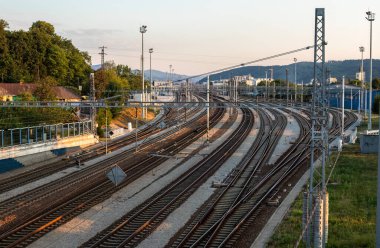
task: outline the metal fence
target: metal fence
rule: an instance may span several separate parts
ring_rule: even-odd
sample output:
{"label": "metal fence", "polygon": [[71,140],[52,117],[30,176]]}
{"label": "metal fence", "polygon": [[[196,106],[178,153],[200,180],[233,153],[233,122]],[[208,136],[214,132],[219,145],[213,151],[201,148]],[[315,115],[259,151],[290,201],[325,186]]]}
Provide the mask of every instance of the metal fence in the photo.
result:
{"label": "metal fence", "polygon": [[20,145],[40,143],[55,141],[71,137],[78,136],[91,133],[92,128],[92,124],[91,120],[87,121],[68,123],[63,123],[51,125],[36,126],[12,129],[0,130],[1,136],[1,148],[2,148]]}

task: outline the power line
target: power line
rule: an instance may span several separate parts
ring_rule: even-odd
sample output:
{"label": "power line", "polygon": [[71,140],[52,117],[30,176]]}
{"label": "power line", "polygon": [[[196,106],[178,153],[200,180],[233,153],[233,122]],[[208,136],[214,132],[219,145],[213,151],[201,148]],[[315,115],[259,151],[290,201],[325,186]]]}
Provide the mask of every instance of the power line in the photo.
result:
{"label": "power line", "polygon": [[283,56],[299,52],[310,49],[310,48],[314,48],[314,44],[313,46],[309,46],[297,49],[282,53],[270,56],[255,60],[251,61],[250,61],[236,65],[231,66],[220,69],[219,69],[204,73],[189,77],[179,80],[173,81],[176,82],[182,81],[184,80],[191,79],[199,77],[217,73],[233,69],[251,64],[260,62],[272,59]]}

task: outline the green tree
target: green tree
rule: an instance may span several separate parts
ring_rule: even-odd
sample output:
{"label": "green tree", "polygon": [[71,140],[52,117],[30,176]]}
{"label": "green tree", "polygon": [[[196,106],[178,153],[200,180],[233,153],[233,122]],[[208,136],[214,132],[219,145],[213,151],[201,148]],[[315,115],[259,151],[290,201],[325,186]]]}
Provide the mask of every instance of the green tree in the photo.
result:
{"label": "green tree", "polygon": [[361,81],[357,79],[353,79],[355,80],[350,80],[349,83],[351,85],[357,86],[361,86]]}
{"label": "green tree", "polygon": [[5,75],[6,77],[7,72],[7,67],[10,62],[10,57],[9,53],[8,44],[6,33],[6,28],[8,28],[9,27],[7,22],[5,20],[1,19],[0,20],[0,78],[3,82],[4,78]]}
{"label": "green tree", "polygon": [[103,107],[103,109],[99,109],[96,118],[96,122],[98,123],[97,132],[100,136],[104,136],[102,135],[104,134],[103,127],[105,127],[107,121],[107,126],[109,126],[111,122],[112,118],[112,113],[109,108],[104,109]]}
{"label": "green tree", "polygon": [[37,82],[37,86],[33,94],[38,100],[45,101],[52,101],[56,99],[56,96],[54,92],[54,88],[57,84],[57,81],[52,77],[49,76]]}
{"label": "green tree", "polygon": [[373,89],[380,89],[380,78],[374,78],[372,81],[372,85]]}
{"label": "green tree", "polygon": [[33,101],[34,99],[32,93],[28,91],[26,91],[17,96],[19,97],[21,101]]}
{"label": "green tree", "polygon": [[380,95],[377,95],[374,100],[373,111],[374,113],[379,114],[379,109],[380,99]]}

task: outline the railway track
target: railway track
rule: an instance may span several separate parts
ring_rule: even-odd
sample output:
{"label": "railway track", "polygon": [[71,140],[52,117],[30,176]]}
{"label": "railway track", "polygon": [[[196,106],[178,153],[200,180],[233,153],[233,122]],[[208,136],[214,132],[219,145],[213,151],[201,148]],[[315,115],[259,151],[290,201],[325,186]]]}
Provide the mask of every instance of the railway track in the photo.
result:
{"label": "railway track", "polygon": [[251,130],[253,125],[253,116],[251,111],[243,108],[243,118],[242,123],[237,130],[235,130],[225,143],[221,145],[208,156],[178,179],[140,206],[136,208],[95,237],[81,246],[83,247],[130,247],[135,246],[161,223],[173,210],[177,208],[205,181],[222,165],[245,139]]}
{"label": "railway track", "polygon": [[[286,118],[275,110],[276,121],[272,121],[265,110],[259,110],[261,126],[262,126],[255,142],[250,150],[250,153],[246,154],[240,165],[231,173],[233,176],[226,180],[227,186],[223,189],[218,190],[210,201],[204,205],[194,219],[183,228],[169,244],[168,247],[201,247],[212,246],[210,238],[218,239],[215,228],[222,228],[220,220],[224,218],[225,214],[232,210],[230,209],[242,199],[252,186],[256,184],[260,175],[265,169],[272,153],[287,124]],[[207,234],[211,237],[206,238]]]}
{"label": "railway track", "polygon": [[[69,196],[63,197],[49,206],[43,206],[49,201],[51,201],[52,192],[50,189],[45,192],[41,192],[42,199],[31,196],[29,200],[21,200],[21,202],[26,201],[33,204],[33,206],[37,205],[38,213],[27,218],[23,218],[17,223],[8,228],[0,237],[0,247],[14,247],[25,246],[49,231],[66,222],[75,216],[107,198],[113,193],[136,179],[167,159],[162,157],[147,157],[144,151],[140,154],[141,160],[136,158],[138,154],[134,154],[134,163],[124,161],[123,163],[118,160],[118,165],[129,175],[126,181],[117,187],[111,184],[108,180],[104,179],[104,174],[100,172],[98,177],[91,176],[91,180],[87,183],[84,179],[79,186],[73,187],[79,189],[75,192],[71,192],[72,187],[66,190],[71,193]],[[190,124],[185,128],[186,130],[179,134],[179,138],[175,138],[174,132],[172,135],[166,134],[168,142],[166,146],[162,143],[162,147],[156,148],[162,151],[170,153],[175,153],[182,149],[205,133],[203,126],[204,118],[199,122]],[[218,109],[212,116],[211,123],[213,125],[220,119],[224,112],[222,109]],[[20,214],[25,207],[14,211],[15,214]],[[66,184],[55,186],[58,188],[65,188]],[[148,149],[141,147],[139,151]],[[103,162],[109,165],[110,161]],[[30,211],[30,206],[29,204],[27,210]],[[197,128],[197,132],[192,131]],[[152,145],[145,145],[148,147]]]}
{"label": "railway track", "polygon": [[[216,199],[209,202],[209,206],[203,206],[201,212],[196,214],[195,219],[186,225],[186,228],[182,229],[171,242],[167,247],[244,247],[244,239],[241,238],[247,235],[247,230],[251,229],[260,213],[268,202],[275,200],[280,188],[288,182],[302,167],[306,170],[308,163],[308,152],[311,127],[309,121],[297,114],[293,114],[301,128],[301,134],[294,146],[289,149],[276,163],[273,167],[268,170],[263,169],[262,175],[257,175],[260,179],[256,183],[251,185],[245,193],[238,187],[231,187],[231,190],[225,189],[221,191]],[[346,126],[351,125],[355,118],[349,113],[346,122]],[[333,124],[334,128],[330,135],[333,135],[336,131],[337,119],[335,116]],[[249,233],[250,239],[249,246],[252,242],[252,233]],[[227,199],[222,202],[223,196]],[[224,192],[232,192],[228,195]]]}

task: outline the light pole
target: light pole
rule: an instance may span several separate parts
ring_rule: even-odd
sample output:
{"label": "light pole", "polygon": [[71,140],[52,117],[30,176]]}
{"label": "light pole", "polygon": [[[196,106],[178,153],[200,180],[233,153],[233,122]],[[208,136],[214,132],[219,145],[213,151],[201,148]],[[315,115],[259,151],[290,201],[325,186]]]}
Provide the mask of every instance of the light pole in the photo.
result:
{"label": "light pole", "polygon": [[106,123],[106,128],[105,126],[106,132],[105,137],[106,137],[105,152],[107,155],[108,151],[108,123],[107,116],[108,118],[107,113],[107,107],[105,110],[105,115],[106,119],[105,117],[106,121],[105,119]]}
{"label": "light pole", "polygon": [[267,70],[265,70],[265,87],[266,87],[265,91],[266,91],[265,95],[266,97],[265,98],[267,102],[268,100],[268,81],[267,74]]}
{"label": "light pole", "polygon": [[295,91],[295,98],[294,102],[298,101],[297,100],[297,58],[294,58],[294,68],[295,78],[294,82],[295,86],[294,85]]}
{"label": "light pole", "polygon": [[[152,58],[153,48],[151,48],[149,49],[150,59],[150,82],[151,90],[153,86],[152,83]],[[153,98],[155,94],[153,92]],[[151,98],[151,96],[149,99],[149,103]],[[152,95],[152,90],[151,93]]]}
{"label": "light pole", "polygon": [[172,66],[173,65],[169,65],[169,83],[171,80]]}
{"label": "light pole", "polygon": [[[275,83],[273,82],[273,101],[275,101]],[[274,81],[273,80],[273,68],[269,69],[271,73],[271,75],[270,82]]]}
{"label": "light pole", "polygon": [[288,68],[286,68],[286,79],[287,89],[286,93],[287,91],[286,98],[286,103],[288,107],[289,99],[289,87],[288,72]]}
{"label": "light pole", "polygon": [[149,49],[150,57],[150,83],[152,86],[152,62],[151,64],[152,58],[151,57],[153,52],[153,48],[151,48]]}
{"label": "light pole", "polygon": [[366,12],[367,16],[366,18],[370,23],[370,82],[369,102],[369,115],[368,130],[371,130],[372,128],[372,119],[371,121],[372,115],[372,23],[375,19],[375,13],[371,12],[372,11],[368,11]]}
{"label": "light pole", "polygon": [[344,100],[345,96],[345,78],[343,75],[342,80],[342,104],[341,102],[342,106],[342,110],[341,127],[341,136],[342,142],[343,144],[344,136],[344,119],[345,113],[344,115],[345,104]]}
{"label": "light pole", "polygon": [[142,118],[145,119],[145,110],[144,103],[145,99],[144,90],[145,90],[144,83],[144,41],[143,36],[144,38],[144,32],[145,34],[147,30],[147,26],[144,25],[140,27],[140,32],[142,35],[142,48],[141,61],[141,65],[142,83],[142,95],[141,99],[142,105]]}
{"label": "light pole", "polygon": [[[360,74],[361,86],[362,90],[361,93],[362,95],[360,96],[361,98],[362,103],[364,100],[363,93],[364,95],[364,75],[363,64],[364,66],[363,58],[363,54],[365,50],[365,49],[362,45],[361,47],[360,45],[359,50],[361,53],[361,63]],[[366,118],[366,110],[364,107],[364,114]],[[365,107],[365,104],[360,104],[361,106],[362,109],[364,105]],[[359,114],[360,112],[360,107],[359,109]]]}

